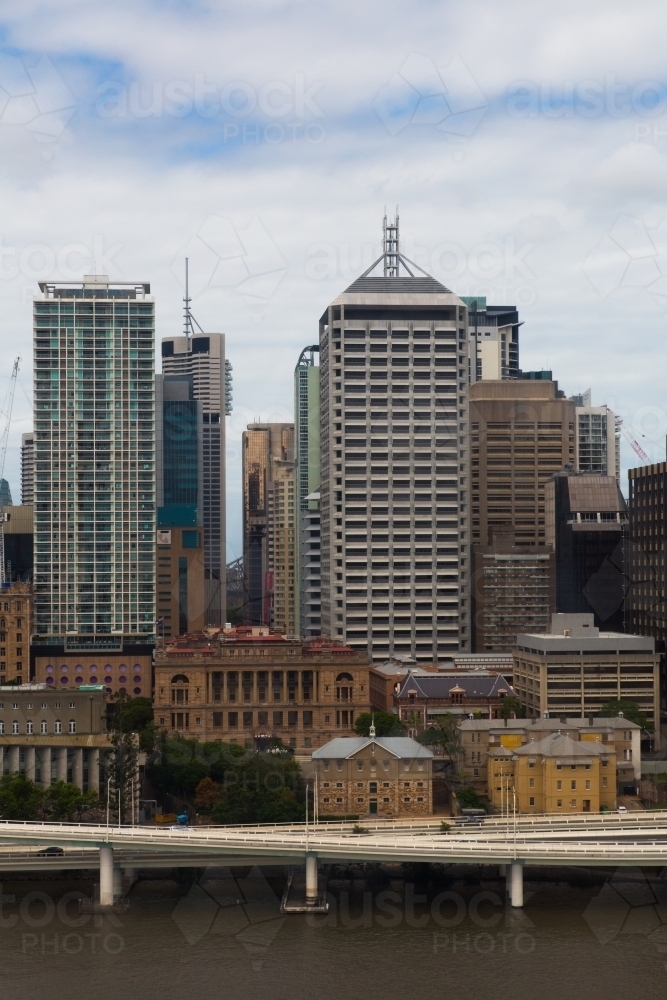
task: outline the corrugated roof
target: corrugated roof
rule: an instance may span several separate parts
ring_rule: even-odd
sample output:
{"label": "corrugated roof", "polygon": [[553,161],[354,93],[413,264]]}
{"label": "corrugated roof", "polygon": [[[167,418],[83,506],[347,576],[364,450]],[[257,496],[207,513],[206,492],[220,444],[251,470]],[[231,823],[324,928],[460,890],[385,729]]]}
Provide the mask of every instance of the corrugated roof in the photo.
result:
{"label": "corrugated roof", "polygon": [[349,287],[345,289],[345,293],[373,293],[385,296],[389,294],[452,294],[450,290],[433,278],[423,276],[411,278],[403,276],[394,278],[384,277],[361,277],[355,280]]}
{"label": "corrugated roof", "polygon": [[382,749],[401,759],[426,758],[433,758],[433,753],[416,741],[408,737],[340,737],[332,740],[312,753],[312,759],[346,759],[352,756],[365,747],[373,744]]}

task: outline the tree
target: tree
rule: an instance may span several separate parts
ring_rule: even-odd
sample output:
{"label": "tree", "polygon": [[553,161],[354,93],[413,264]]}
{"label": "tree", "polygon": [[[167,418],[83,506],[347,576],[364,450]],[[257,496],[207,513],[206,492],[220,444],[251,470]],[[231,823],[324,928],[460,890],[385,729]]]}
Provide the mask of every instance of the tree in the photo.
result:
{"label": "tree", "polygon": [[355,732],[360,736],[369,736],[370,726],[374,723],[377,737],[390,736],[401,736],[405,735],[406,729],[396,714],[388,712],[380,711],[375,713],[363,713],[358,716],[355,723]]}
{"label": "tree", "polygon": [[118,810],[122,816],[130,817],[132,806],[132,798],[135,788],[135,782],[138,777],[138,742],[135,734],[113,729],[110,737],[113,749],[108,758],[107,779],[109,783],[109,802],[111,810]]}
{"label": "tree", "polygon": [[43,804],[44,812],[51,818],[55,820],[65,819],[71,821],[79,819],[84,812],[99,805],[99,798],[95,792],[84,793],[76,785],[61,781],[53,783],[46,791]]}
{"label": "tree", "polygon": [[195,793],[195,804],[197,808],[204,812],[209,812],[221,801],[222,793],[220,784],[214,781],[209,777],[204,777],[197,786]]}
{"label": "tree", "polygon": [[122,732],[134,732],[139,734],[139,744],[141,749],[150,752],[154,749],[156,730],[151,699],[146,697],[139,697],[131,698],[126,694],[119,694],[112,705],[113,713],[110,718],[110,729]]}
{"label": "tree", "polygon": [[3,820],[34,820],[38,818],[42,805],[44,793],[35,783],[26,778],[24,774],[12,774],[4,776],[0,779],[0,814]]}
{"label": "tree", "polygon": [[523,718],[525,715],[525,710],[518,698],[511,696],[502,698],[500,708],[500,716],[504,719],[509,719],[512,715],[516,718]]}
{"label": "tree", "polygon": [[440,748],[444,756],[449,756],[453,761],[462,753],[462,749],[458,727],[458,718],[450,713],[441,715],[425,730],[417,736],[418,741],[426,746]]}
{"label": "tree", "polygon": [[647,730],[652,731],[653,727],[649,723],[646,714],[640,708],[637,702],[631,700],[621,699],[611,699],[602,708],[600,712],[600,716],[610,718],[617,717],[622,713],[623,717]]}

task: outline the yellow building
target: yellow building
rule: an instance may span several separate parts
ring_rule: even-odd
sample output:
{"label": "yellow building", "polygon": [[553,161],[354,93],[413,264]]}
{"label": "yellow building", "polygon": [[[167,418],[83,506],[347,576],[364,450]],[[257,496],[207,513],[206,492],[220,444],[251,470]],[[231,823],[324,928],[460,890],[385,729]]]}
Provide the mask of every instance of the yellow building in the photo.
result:
{"label": "yellow building", "polygon": [[554,733],[540,740],[512,748],[501,746],[488,752],[488,796],[492,804],[503,813],[512,813],[515,801],[517,812],[526,814],[598,813],[604,806],[612,810],[616,805],[616,754],[613,748],[596,741],[576,741],[560,733]]}

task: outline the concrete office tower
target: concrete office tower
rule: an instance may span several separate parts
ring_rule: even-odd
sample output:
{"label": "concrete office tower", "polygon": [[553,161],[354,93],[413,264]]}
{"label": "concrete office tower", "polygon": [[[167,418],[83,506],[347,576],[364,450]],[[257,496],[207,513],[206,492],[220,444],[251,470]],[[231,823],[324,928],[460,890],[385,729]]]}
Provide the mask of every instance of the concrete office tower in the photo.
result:
{"label": "concrete office tower", "polygon": [[605,476],[613,476],[620,482],[620,433],[617,429],[614,414],[605,406],[591,406],[591,389],[584,393],[570,397],[576,406],[576,424],[575,465],[579,472],[586,473],[595,473]]}
{"label": "concrete office tower", "polygon": [[295,367],[295,429],[297,498],[295,532],[297,547],[296,563],[297,609],[296,633],[307,638],[321,633],[321,578],[319,489],[320,485],[320,370],[315,358],[320,346],[314,345],[303,350]]}
{"label": "concrete office tower", "polygon": [[183,336],[164,339],[161,346],[163,376],[191,376],[193,398],[201,403],[203,427],[202,466],[202,513],[205,550],[206,621],[211,624],[224,624],[226,611],[226,489],[225,466],[225,414],[231,411],[231,367],[225,361],[225,335],[220,333],[209,333],[190,337]]}
{"label": "concrete office tower", "polygon": [[35,561],[35,625],[37,653],[56,657],[64,649],[104,650],[105,659],[113,651],[139,655],[155,638],[155,414],[154,409],[155,305],[147,282],[111,282],[107,276],[88,275],[80,282],[43,282],[34,301]]}
{"label": "concrete office tower", "polygon": [[545,485],[546,527],[546,541],[556,554],[556,604],[558,613],[594,613],[596,627],[615,632],[624,631],[624,600],[626,585],[624,570],[624,550],[628,524],[626,504],[614,476],[580,473],[570,468],[565,468],[553,476]]}
{"label": "concrete office tower", "polygon": [[473,547],[472,589],[473,643],[475,652],[509,653],[515,648],[517,632],[522,631],[546,632],[556,607],[556,564],[553,550],[544,544],[528,548],[516,545],[513,530],[492,530],[491,545]]}
{"label": "concrete office tower", "polygon": [[[470,650],[469,545],[467,502],[467,436],[468,330],[467,309],[459,297],[400,255],[397,220],[385,226],[384,253],[374,265],[331,303],[320,319],[321,421],[322,633],[366,652],[376,661],[404,653],[430,662],[458,650]],[[382,262],[383,276],[373,276],[371,272]]]}
{"label": "concrete office tower", "polygon": [[6,519],[4,526],[4,542],[5,578],[8,583],[19,582],[30,582],[33,577],[34,540],[33,505],[23,504],[19,506],[6,506],[2,508],[2,513]]}
{"label": "concrete office tower", "polygon": [[193,398],[193,376],[184,377],[156,375],[157,559],[157,606],[158,636],[164,638],[202,629],[210,623],[206,619],[204,545],[202,514],[202,480],[203,434],[202,403]]}
{"label": "concrete office tower", "polygon": [[517,308],[513,306],[488,306],[484,296],[461,296],[468,308],[469,352],[469,381],[515,379],[519,377],[519,328],[521,324]]}
{"label": "concrete office tower", "polygon": [[244,556],[247,595],[246,616],[250,624],[274,624],[274,596],[279,593],[281,598],[278,618],[283,628],[286,621],[296,621],[295,544],[294,424],[250,424],[243,434],[242,449],[242,471],[244,506],[243,528]]}
{"label": "concrete office tower", "polygon": [[22,434],[21,453],[21,504],[33,504],[34,498],[34,434],[32,432]]}
{"label": "concrete office tower", "polygon": [[480,381],[470,387],[470,400],[472,545],[490,545],[490,529],[513,529],[516,545],[526,547],[544,545],[546,535],[544,487],[549,477],[575,458],[575,406],[570,400],[555,398],[552,381],[532,381],[490,382]]}

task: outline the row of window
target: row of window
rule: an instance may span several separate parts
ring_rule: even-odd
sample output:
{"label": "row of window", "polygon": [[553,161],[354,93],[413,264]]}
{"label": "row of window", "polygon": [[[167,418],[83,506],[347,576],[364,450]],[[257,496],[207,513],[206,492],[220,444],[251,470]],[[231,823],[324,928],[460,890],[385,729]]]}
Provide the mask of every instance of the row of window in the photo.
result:
{"label": "row of window", "polygon": [[[336,804],[342,804],[344,800],[341,796],[334,799]],[[408,796],[404,796],[402,800],[405,803],[410,803],[412,798]],[[417,796],[416,800],[419,804],[424,802],[424,796]],[[332,801],[329,797],[323,797],[323,803],[328,804]],[[388,797],[383,797],[382,802],[386,804],[392,800]],[[364,798],[357,798],[356,801],[359,804],[364,803]]]}
{"label": "row of window", "polygon": [[[26,721],[25,733],[32,736],[35,732],[33,720]],[[39,732],[41,735],[48,734],[48,724],[46,720],[42,720],[39,724]],[[54,734],[63,734],[63,724],[60,720],[56,720],[54,724]],[[18,720],[11,723],[11,735],[19,735],[20,729]],[[68,731],[71,734],[76,733],[76,720],[69,720]],[[0,721],[0,735],[5,735],[5,725],[4,721]]]}

